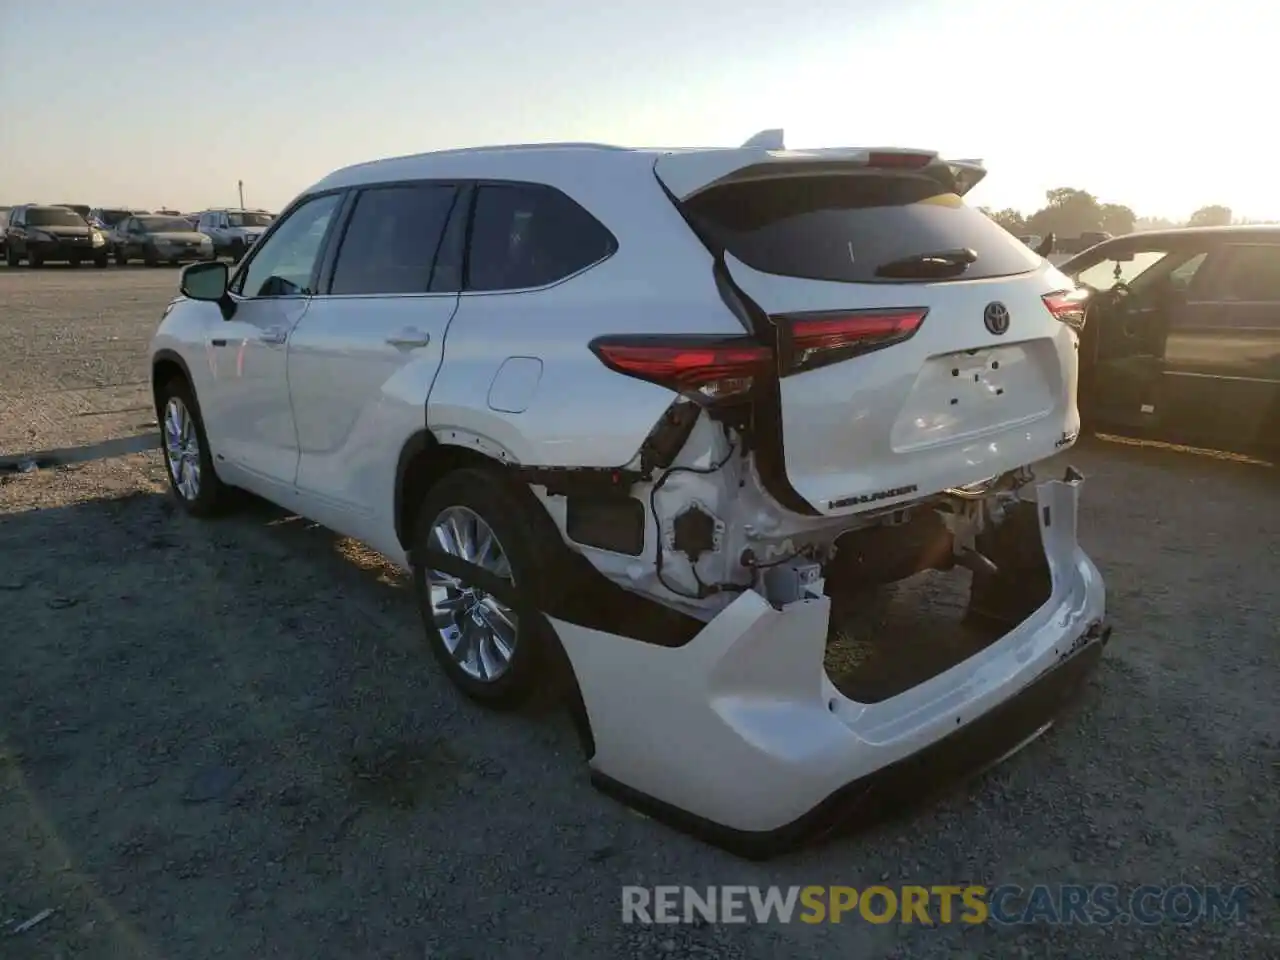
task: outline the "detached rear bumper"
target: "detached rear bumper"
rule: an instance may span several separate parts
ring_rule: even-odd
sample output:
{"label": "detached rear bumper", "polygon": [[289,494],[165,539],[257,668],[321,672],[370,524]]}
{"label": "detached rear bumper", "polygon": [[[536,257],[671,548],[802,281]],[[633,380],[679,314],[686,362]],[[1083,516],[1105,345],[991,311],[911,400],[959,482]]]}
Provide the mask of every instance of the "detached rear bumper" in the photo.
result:
{"label": "detached rear bumper", "polygon": [[841,695],[823,670],[830,600],[808,598],[775,610],[757,592],[744,593],[683,647],[666,648],[553,619],[577,680],[594,741],[591,778],[597,786],[651,816],[753,860],[772,856],[847,824],[859,824],[934,791],[943,782],[998,762],[1049,728],[1064,701],[1097,662],[1111,631],[1105,625],[1105,589],[1097,569],[1076,543],[1076,515],[1081,478],[1038,484],[1041,541],[1052,575],[1052,596],[1033,614],[979,654],[885,702],[863,705]]}

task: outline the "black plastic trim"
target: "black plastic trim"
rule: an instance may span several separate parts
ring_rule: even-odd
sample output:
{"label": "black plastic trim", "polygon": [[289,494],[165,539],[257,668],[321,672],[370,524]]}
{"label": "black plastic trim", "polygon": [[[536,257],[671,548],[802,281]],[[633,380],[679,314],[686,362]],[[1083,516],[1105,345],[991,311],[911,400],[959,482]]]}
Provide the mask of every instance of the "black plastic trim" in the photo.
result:
{"label": "black plastic trim", "polygon": [[162,361],[175,363],[181,370],[184,377],[193,390],[195,385],[189,367],[184,358],[174,351],[167,348],[162,348],[153,355],[151,363],[151,377],[153,394],[158,385],[155,380],[156,368]]}
{"label": "black plastic trim", "polygon": [[393,499],[393,515],[395,519],[396,531],[401,543],[408,543],[413,531],[403,529],[405,483],[406,475],[411,465],[419,455],[438,444],[433,434],[425,427],[411,435],[402,448],[397,461]]}
{"label": "black plastic trim", "polygon": [[743,831],[714,822],[643,793],[595,770],[590,777],[594,786],[623,803],[675,829],[749,860],[765,860],[842,833],[859,830],[906,812],[938,792],[942,786],[986,770],[1052,721],[1096,666],[1109,639],[1111,628],[1095,621],[1082,635],[1092,641],[1060,660],[1017,694],[922,750],[845,785],[795,821],[770,831]]}

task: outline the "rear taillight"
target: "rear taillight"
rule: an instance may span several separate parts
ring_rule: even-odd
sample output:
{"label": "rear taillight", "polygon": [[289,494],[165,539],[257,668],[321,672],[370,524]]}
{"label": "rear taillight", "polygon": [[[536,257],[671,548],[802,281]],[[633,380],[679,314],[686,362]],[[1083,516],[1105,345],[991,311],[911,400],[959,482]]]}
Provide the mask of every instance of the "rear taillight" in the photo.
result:
{"label": "rear taillight", "polygon": [[1053,316],[1078,332],[1084,328],[1085,321],[1088,292],[1084,290],[1072,290],[1070,291],[1058,291],[1044,295],[1042,299],[1046,307]]}
{"label": "rear taillight", "polygon": [[590,349],[608,367],[620,373],[661,385],[706,405],[741,399],[752,390],[759,377],[768,374],[772,368],[773,358],[770,349],[749,337],[692,335],[653,336],[639,335],[600,336],[590,344]]}
{"label": "rear taillight", "polygon": [[927,308],[902,308],[781,315],[772,318],[778,326],[780,371],[784,374],[814,369],[888,347],[909,340],[920,328],[927,313]]}

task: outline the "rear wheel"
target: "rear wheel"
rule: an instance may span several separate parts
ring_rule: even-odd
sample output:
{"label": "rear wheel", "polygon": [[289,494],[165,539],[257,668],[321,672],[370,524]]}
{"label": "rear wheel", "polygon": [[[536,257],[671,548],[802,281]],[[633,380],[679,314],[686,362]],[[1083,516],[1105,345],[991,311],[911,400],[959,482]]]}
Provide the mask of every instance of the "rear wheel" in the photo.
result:
{"label": "rear wheel", "polygon": [[182,377],[175,377],[163,388],[158,402],[162,447],[171,489],[180,506],[189,514],[203,517],[215,514],[226,503],[228,491],[216,475],[198,405],[189,384]]}
{"label": "rear wheel", "polygon": [[530,512],[543,509],[529,495],[489,469],[465,468],[447,475],[427,492],[421,505],[414,543],[414,582],[428,643],[449,678],[469,697],[492,707],[509,708],[527,703],[536,692],[549,692],[556,686],[555,666],[558,641],[545,617],[535,609],[518,614],[512,604],[493,595],[473,578],[432,570],[423,559],[428,551],[438,551],[532,597],[542,596],[540,587],[559,565],[553,551],[561,542],[548,520]]}

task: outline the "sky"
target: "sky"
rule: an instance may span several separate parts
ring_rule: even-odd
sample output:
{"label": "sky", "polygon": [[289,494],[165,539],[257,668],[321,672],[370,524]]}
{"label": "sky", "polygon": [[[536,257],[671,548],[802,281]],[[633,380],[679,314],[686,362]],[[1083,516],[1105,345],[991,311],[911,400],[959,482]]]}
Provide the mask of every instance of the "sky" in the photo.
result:
{"label": "sky", "polygon": [[1272,98],[1280,9],[1252,0],[1084,0],[1043,6],[1024,0],[652,0],[605,5],[581,0],[221,0],[209,6],[152,0],[104,3],[87,0],[0,1],[0,203],[59,202],[192,210],[237,203],[237,180],[243,180],[245,204],[275,210],[335,168],[377,158],[469,145],[569,140],[645,146],[734,146],[761,129],[784,127],[788,147],[909,146],[986,161],[989,176],[970,196],[975,204],[1035,210],[1049,189],[1068,185],[1133,208],[1139,215],[1184,219],[1199,206],[1224,203],[1239,216],[1280,220],[1280,183],[1268,172],[1277,149]]}

